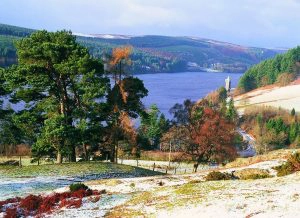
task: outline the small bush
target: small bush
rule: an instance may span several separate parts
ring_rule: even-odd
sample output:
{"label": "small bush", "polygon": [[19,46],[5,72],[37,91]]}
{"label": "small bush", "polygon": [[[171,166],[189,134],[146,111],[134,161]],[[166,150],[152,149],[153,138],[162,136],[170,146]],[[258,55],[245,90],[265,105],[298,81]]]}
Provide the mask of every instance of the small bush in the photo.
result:
{"label": "small bush", "polygon": [[14,198],[10,198],[6,200],[2,201],[0,201],[0,211],[1,211],[4,205],[15,203],[19,202],[21,199],[20,197],[16,197]]}
{"label": "small bush", "polygon": [[160,181],[158,183],[159,186],[163,186],[164,184],[164,182]]}
{"label": "small bush", "polygon": [[83,198],[89,196],[91,196],[93,193],[93,191],[89,189],[85,190],[84,189],[80,189],[71,193],[71,197],[76,198]]}
{"label": "small bush", "polygon": [[297,171],[300,171],[300,154],[299,152],[295,152],[297,153],[292,154],[285,163],[279,166],[273,168],[277,171],[277,176],[283,176],[291,174]]}
{"label": "small bush", "polygon": [[236,172],[235,175],[236,176],[240,179],[244,180],[253,179],[259,179],[270,178],[271,176],[267,170],[262,169],[248,168],[249,169],[244,169]]}
{"label": "small bush", "polygon": [[80,190],[87,190],[88,188],[85,184],[81,183],[73,183],[75,184],[71,184],[69,187],[70,191],[73,192]]}
{"label": "small bush", "polygon": [[106,193],[108,192],[104,189],[99,191],[97,190],[93,190],[93,195],[107,194]]}
{"label": "small bush", "polygon": [[61,209],[62,207],[69,208],[77,208],[81,207],[82,203],[82,199],[65,199],[61,201],[60,205]]}
{"label": "small bush", "polygon": [[231,174],[227,173],[223,173],[218,171],[213,171],[209,173],[208,174],[206,177],[206,181],[211,181],[224,180],[228,180],[232,179],[232,178]]}

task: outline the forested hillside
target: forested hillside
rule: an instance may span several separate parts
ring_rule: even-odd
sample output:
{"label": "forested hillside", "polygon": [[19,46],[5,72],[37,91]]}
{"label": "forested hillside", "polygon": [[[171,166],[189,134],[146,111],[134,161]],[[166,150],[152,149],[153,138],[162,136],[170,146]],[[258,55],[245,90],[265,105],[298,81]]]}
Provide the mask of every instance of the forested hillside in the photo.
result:
{"label": "forested hillside", "polygon": [[[159,72],[199,71],[241,72],[245,72],[249,67],[261,61],[275,56],[276,54],[284,52],[284,50],[276,50],[241,46],[207,39],[187,37],[151,36],[134,36],[112,35],[101,35],[97,34],[91,35],[78,34],[77,39],[79,43],[87,47],[93,57],[101,58],[104,54],[110,54],[113,48],[122,45],[130,45],[134,48],[132,56],[131,72],[136,73]],[[31,34],[34,30],[7,25],[0,23],[0,67],[6,67],[16,62],[15,48],[13,44],[13,41]]]}
{"label": "forested hillside", "polygon": [[30,29],[20,27],[12,26],[8,25],[0,24],[0,67],[6,67],[16,62],[16,51],[15,47],[14,42],[22,37],[25,37],[31,34],[31,33],[35,31]]}
{"label": "forested hillside", "polygon": [[0,67],[5,67],[15,63],[16,59],[16,51],[13,42],[15,40],[19,38],[17,37],[0,35]]}
{"label": "forested hillside", "polygon": [[295,79],[300,72],[300,46],[290,50],[286,53],[277,55],[276,57],[262,62],[252,67],[244,74],[240,80],[238,85],[242,92],[246,92],[254,89],[260,87],[270,84],[274,84],[276,82],[282,82],[279,80]]}

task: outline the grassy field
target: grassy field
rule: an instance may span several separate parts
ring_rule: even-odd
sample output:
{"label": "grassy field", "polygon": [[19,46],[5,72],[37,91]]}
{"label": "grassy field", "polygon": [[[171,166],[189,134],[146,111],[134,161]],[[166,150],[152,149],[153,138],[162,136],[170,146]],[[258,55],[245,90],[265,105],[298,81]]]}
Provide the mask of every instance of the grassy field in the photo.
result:
{"label": "grassy field", "polygon": [[160,173],[136,167],[124,165],[110,163],[96,162],[78,162],[76,163],[50,164],[45,164],[37,166],[38,165],[32,165],[20,167],[14,166],[0,166],[0,178],[7,177],[24,177],[47,176],[84,176],[90,174],[125,174],[143,176],[158,175]]}

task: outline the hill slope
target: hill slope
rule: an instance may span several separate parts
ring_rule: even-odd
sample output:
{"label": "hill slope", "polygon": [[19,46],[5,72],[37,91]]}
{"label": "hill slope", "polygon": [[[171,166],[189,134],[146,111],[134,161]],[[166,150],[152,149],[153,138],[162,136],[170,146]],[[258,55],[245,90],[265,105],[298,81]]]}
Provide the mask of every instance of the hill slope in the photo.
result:
{"label": "hill slope", "polygon": [[287,86],[281,87],[277,85],[271,85],[256,89],[241,95],[235,97],[235,106],[241,114],[247,107],[256,106],[271,106],[286,109],[290,111],[294,108],[298,113],[300,110],[300,80],[297,81]]}
{"label": "hill slope", "polygon": [[[250,166],[223,169],[229,173],[254,172],[259,172],[259,170],[267,170],[275,177],[271,178],[252,180],[244,180],[238,179],[234,180],[208,181],[204,181],[208,171],[190,174],[178,175],[167,175],[148,178],[115,179],[113,180],[97,180],[85,183],[93,189],[100,190],[104,189],[109,193],[117,194],[113,200],[107,204],[105,217],[210,217],[299,217],[300,213],[297,209],[300,201],[299,193],[300,185],[300,172],[279,178],[271,167],[279,165],[285,161],[286,157],[278,158],[249,165]],[[80,208],[72,210],[63,210],[52,215],[60,217],[73,217],[75,213],[80,217],[93,217],[100,216],[99,204],[87,203]],[[286,152],[290,154],[293,150],[285,150],[284,153]],[[121,198],[123,193],[127,198]],[[57,191],[65,191],[65,188]]]}
{"label": "hill slope", "polygon": [[[218,71],[243,72],[251,66],[261,61],[275,56],[276,54],[284,52],[284,50],[265,49],[263,48],[248,47],[207,39],[192,37],[146,36],[107,35],[95,34],[90,35],[77,33],[77,38],[80,43],[88,48],[95,57],[102,57],[103,53],[110,53],[112,48],[123,45],[131,45],[135,48],[132,57],[132,63],[131,70],[135,73],[160,72],[197,71],[210,70]],[[15,49],[12,42],[14,40],[31,34],[34,30],[18,27],[2,24],[0,24],[0,42],[5,42],[0,44],[0,66],[5,67],[16,61]]]}
{"label": "hill slope", "polygon": [[[297,47],[290,50],[284,54],[280,54],[273,58],[262,62],[250,68],[241,78],[239,82],[238,86],[243,92],[247,92],[259,87],[265,86],[270,84],[274,84],[279,79],[280,75],[284,73],[288,73],[293,74],[293,78],[300,74],[300,46]],[[288,74],[283,76],[286,77]]]}

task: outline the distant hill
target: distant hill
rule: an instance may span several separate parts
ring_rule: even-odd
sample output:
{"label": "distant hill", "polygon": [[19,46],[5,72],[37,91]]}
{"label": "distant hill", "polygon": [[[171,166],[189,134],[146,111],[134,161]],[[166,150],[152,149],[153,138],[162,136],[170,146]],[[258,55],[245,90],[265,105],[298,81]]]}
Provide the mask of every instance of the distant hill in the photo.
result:
{"label": "distant hill", "polygon": [[[74,33],[77,37],[78,42],[87,47],[92,55],[101,59],[104,53],[110,53],[114,47],[125,45],[132,45],[134,48],[132,59],[131,71],[135,73],[166,72],[193,71],[240,72],[245,72],[251,66],[261,61],[275,56],[276,54],[285,52],[285,50],[259,48],[242,46],[224,42],[194,37],[181,37],[159,36],[150,35],[142,36],[115,35],[101,34],[88,34]],[[31,34],[35,30],[8,25],[0,24],[0,66],[5,67],[10,65],[16,62],[16,58],[15,49],[13,45],[13,41]]]}

